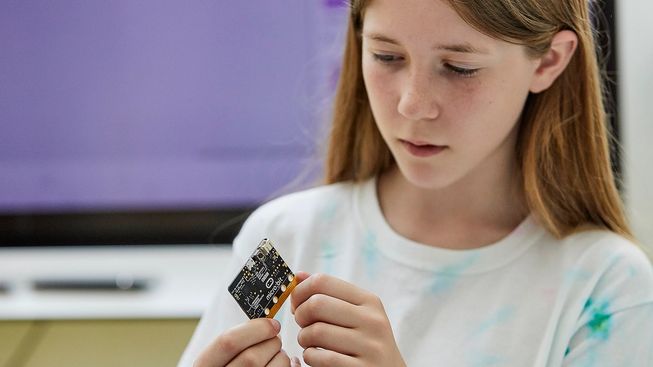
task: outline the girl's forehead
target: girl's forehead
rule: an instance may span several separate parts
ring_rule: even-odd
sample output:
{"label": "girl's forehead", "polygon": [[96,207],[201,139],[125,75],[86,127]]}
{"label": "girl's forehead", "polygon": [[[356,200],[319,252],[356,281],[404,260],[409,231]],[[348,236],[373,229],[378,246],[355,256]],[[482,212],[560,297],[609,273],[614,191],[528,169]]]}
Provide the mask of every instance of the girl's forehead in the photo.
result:
{"label": "girl's forehead", "polygon": [[424,27],[424,26],[433,25],[434,21],[438,23],[449,23],[453,24],[458,22],[466,24],[449,4],[446,0],[376,0],[368,3],[363,12],[364,19],[372,15],[376,17],[381,17],[385,20],[401,23],[407,22]]}
{"label": "girl's forehead", "polygon": [[505,42],[490,37],[477,30],[460,17],[456,11],[444,0],[375,0],[368,3],[364,11],[362,26],[364,36],[375,35],[381,35],[396,41],[401,44],[429,44],[436,48],[440,45],[455,44],[467,44],[476,49],[492,51]]}

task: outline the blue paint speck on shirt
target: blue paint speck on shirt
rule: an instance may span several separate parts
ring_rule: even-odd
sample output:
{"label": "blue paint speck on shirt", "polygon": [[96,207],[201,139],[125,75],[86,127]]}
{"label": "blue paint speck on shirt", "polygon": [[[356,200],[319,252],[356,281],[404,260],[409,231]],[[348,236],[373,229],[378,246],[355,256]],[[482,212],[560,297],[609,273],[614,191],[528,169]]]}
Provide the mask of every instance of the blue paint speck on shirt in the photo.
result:
{"label": "blue paint speck on shirt", "polygon": [[459,262],[445,267],[434,274],[434,278],[430,286],[430,292],[433,294],[441,293],[451,289],[460,276],[460,274],[473,265],[479,258],[478,254],[473,254],[466,257]]}
{"label": "blue paint speck on shirt", "polygon": [[333,245],[332,241],[329,239],[323,239],[320,244],[320,258],[322,263],[321,267],[322,269],[321,271],[327,274],[334,275],[334,259],[336,258],[337,254],[336,248]]}
{"label": "blue paint speck on shirt", "polygon": [[476,331],[475,336],[477,336],[487,331],[492,328],[505,323],[513,318],[515,311],[514,306],[505,306],[489,316],[489,317],[481,322]]}
{"label": "blue paint speck on shirt", "polygon": [[608,339],[612,325],[611,315],[608,311],[610,307],[609,302],[603,301],[598,302],[589,297],[584,307],[584,311],[589,315],[589,319],[587,326],[590,338],[604,340]]}
{"label": "blue paint speck on shirt", "polygon": [[365,264],[367,270],[368,276],[373,277],[377,274],[378,261],[378,249],[376,244],[377,240],[376,234],[371,231],[367,231],[364,238],[363,253],[363,257]]}

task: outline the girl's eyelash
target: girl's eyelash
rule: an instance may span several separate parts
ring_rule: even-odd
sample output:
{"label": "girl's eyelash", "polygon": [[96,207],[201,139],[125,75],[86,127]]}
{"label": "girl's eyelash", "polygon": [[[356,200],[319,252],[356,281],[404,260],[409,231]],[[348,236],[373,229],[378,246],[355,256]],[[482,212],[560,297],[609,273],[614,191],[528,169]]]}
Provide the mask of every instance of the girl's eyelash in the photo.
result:
{"label": "girl's eyelash", "polygon": [[480,69],[470,69],[458,67],[450,64],[445,64],[445,66],[450,72],[454,73],[463,77],[471,77],[475,75],[478,71]]}
{"label": "girl's eyelash", "polygon": [[384,64],[390,64],[394,62],[401,61],[402,59],[403,58],[397,56],[388,54],[384,54],[372,53],[373,56],[375,60],[380,62]]}
{"label": "girl's eyelash", "polygon": [[[477,73],[479,69],[471,69],[459,67],[446,63],[444,65],[447,70],[448,71],[462,77],[472,77]],[[403,57],[387,54],[372,53],[374,59],[382,64],[389,65],[402,61]]]}

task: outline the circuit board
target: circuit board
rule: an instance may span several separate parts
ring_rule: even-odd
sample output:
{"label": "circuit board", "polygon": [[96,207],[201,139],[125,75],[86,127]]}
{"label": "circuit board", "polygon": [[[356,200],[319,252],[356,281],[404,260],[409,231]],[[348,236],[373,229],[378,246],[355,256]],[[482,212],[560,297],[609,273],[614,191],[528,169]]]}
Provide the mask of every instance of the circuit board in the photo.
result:
{"label": "circuit board", "polygon": [[272,319],[296,285],[295,275],[281,257],[269,239],[263,239],[227,289],[245,313],[251,319],[264,317]]}

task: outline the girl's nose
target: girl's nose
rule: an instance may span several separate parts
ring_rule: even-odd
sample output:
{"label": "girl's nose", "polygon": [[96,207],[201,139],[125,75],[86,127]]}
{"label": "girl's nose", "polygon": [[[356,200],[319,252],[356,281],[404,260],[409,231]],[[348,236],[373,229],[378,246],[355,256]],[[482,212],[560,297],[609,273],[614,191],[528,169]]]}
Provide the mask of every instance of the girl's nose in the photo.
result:
{"label": "girl's nose", "polygon": [[398,106],[398,112],[408,119],[413,121],[426,120],[431,120],[438,117],[440,110],[437,100],[436,100],[433,86],[429,76],[423,74],[419,75],[413,75],[408,78],[401,94]]}

